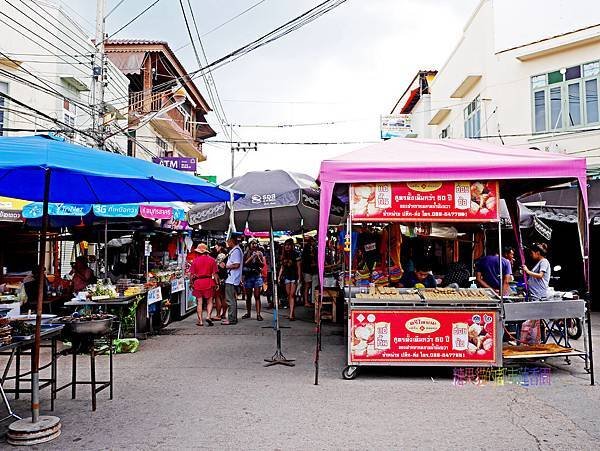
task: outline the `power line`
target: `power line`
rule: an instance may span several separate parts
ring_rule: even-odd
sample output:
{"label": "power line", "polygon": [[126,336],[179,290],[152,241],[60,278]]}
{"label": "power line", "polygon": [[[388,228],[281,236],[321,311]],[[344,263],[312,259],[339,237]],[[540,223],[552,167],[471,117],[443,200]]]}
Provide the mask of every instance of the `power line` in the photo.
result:
{"label": "power line", "polygon": [[126,1],[124,0],[120,0],[117,5],[116,5],[104,16],[104,20],[105,20],[117,9]]}
{"label": "power line", "polygon": [[[51,54],[58,57],[60,59],[65,62],[69,62],[58,55],[57,55],[26,34],[4,21],[5,20],[0,19],[0,22],[3,23],[13,30],[40,47],[47,51]],[[53,44],[49,41],[39,35],[28,30],[25,26],[21,24],[11,17],[1,11],[0,10],[0,14],[6,17],[19,25],[36,37],[46,42],[56,49],[61,50],[59,47]],[[73,67],[83,74],[88,75],[88,72],[83,71],[78,67],[72,64]]]}
{"label": "power line", "polygon": [[[52,17],[51,13],[47,10],[40,4],[36,3],[39,8],[46,13],[46,16],[43,15],[38,11],[30,6],[26,0],[20,0],[22,4],[47,22],[51,26],[56,25],[48,19],[48,16]],[[29,19],[60,41],[76,52],[80,52],[79,51],[56,35],[33,19],[28,15],[26,15],[22,10],[18,10],[23,14]],[[87,50],[81,43],[71,36],[65,32],[65,36],[69,38],[73,42],[80,48]],[[18,8],[11,4],[9,0],[4,0],[8,3],[16,9]]]}
{"label": "power line", "polygon": [[[214,32],[233,21],[255,8],[267,0],[261,0],[231,18],[201,35],[202,38]],[[182,49],[191,45],[193,43],[189,42],[177,48],[172,51],[176,52]]]}
{"label": "power line", "polygon": [[88,133],[78,129],[64,122],[50,116],[38,110],[33,107],[22,102],[4,93],[0,92],[0,97],[3,97],[14,103],[18,105],[34,112],[40,116],[52,122],[63,126],[77,133],[79,133],[95,140],[94,136]]}
{"label": "power line", "polygon": [[[223,120],[220,115],[219,106],[218,106],[209,83],[206,77],[210,77],[210,72],[202,77],[207,90],[210,99],[214,107],[214,111],[217,117],[225,136],[231,139],[226,129],[223,125]],[[179,0],[182,12],[183,17],[186,27],[189,38],[197,61],[198,67],[202,67],[203,63],[200,57],[194,41],[183,2],[182,0]],[[188,5],[191,11],[191,5],[188,0]],[[206,57],[204,50],[203,52],[205,59]],[[198,29],[196,26],[196,31],[198,34]],[[194,23],[195,25],[195,18]]]}
{"label": "power line", "polygon": [[[51,86],[49,82],[37,76],[32,72],[22,66],[18,68],[43,83],[48,88],[45,88],[35,83],[17,75],[0,68],[0,73],[9,78],[27,85],[41,91],[59,98],[62,100],[68,100],[76,104],[85,110],[89,106],[82,102],[64,95]],[[0,50],[0,55],[2,55],[6,58],[16,64],[16,61],[9,57]]]}
{"label": "power line", "polygon": [[[105,42],[113,37],[127,27],[137,20],[137,19],[143,15],[160,1],[161,0],[156,0],[148,6],[138,14],[122,26],[116,31],[109,36],[108,36],[104,39],[104,43]],[[97,42],[96,46],[100,44],[98,43]]]}
{"label": "power line", "polygon": [[185,82],[193,80],[195,77],[210,69],[213,70],[234,61],[238,58],[247,54],[292,32],[313,21],[334,9],[348,0],[326,0],[318,5],[253,41],[199,69],[188,73],[173,80],[156,85],[150,89],[139,92],[149,93],[159,91],[160,89],[172,86],[177,82]]}

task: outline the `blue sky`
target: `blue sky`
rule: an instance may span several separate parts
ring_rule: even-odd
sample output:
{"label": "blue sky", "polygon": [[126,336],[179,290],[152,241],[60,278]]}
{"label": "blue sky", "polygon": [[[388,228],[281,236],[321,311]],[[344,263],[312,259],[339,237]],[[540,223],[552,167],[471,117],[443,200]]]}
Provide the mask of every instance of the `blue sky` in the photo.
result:
{"label": "blue sky", "polygon": [[[267,128],[235,128],[242,140],[295,141],[376,141],[379,137],[379,114],[387,114],[417,70],[440,67],[458,41],[463,27],[479,0],[348,0],[345,4],[308,25],[217,70],[213,73],[229,122],[236,124],[277,124],[327,122],[336,121],[334,125],[277,129]],[[204,37],[203,42],[209,62],[249,42],[318,4],[321,0],[266,0],[243,16]],[[258,152],[236,154],[237,174],[252,170],[283,168],[316,176],[322,159],[356,149],[362,145],[328,146],[292,146],[260,145]],[[165,39],[174,50],[189,42],[178,0],[162,0],[114,38]],[[205,33],[251,6],[259,0],[191,0],[201,33]],[[201,165],[202,173],[217,175],[221,181],[229,177],[230,159],[229,145],[212,144],[204,147],[209,160]],[[108,19],[107,31],[110,35],[152,2],[148,0],[126,0]],[[75,18],[92,33],[95,17],[95,0],[64,0],[83,17]],[[191,46],[187,46],[176,53],[190,72],[198,67]],[[107,11],[117,4],[119,0],[108,0]],[[205,93],[204,83],[198,78],[197,85]],[[220,132],[212,114],[209,119]],[[226,139],[221,132],[215,139]]]}

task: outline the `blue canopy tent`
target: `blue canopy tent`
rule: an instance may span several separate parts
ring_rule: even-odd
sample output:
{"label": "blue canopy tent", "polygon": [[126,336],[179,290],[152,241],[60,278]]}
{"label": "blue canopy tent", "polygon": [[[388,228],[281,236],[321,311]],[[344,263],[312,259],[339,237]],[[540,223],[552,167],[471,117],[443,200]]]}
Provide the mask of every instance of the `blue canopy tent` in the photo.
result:
{"label": "blue canopy tent", "polygon": [[[48,202],[87,204],[110,204],[183,201],[188,202],[221,202],[241,197],[240,193],[234,193],[202,179],[146,161],[69,143],[59,138],[48,135],[39,135],[24,137],[0,137],[0,195],[34,201],[43,202],[43,222],[40,249],[45,249],[48,224]],[[38,295],[34,353],[32,361],[32,422],[36,424],[39,420],[39,359],[41,319],[43,292],[43,273],[40,269]],[[40,267],[44,266],[44,253],[40,251]]]}

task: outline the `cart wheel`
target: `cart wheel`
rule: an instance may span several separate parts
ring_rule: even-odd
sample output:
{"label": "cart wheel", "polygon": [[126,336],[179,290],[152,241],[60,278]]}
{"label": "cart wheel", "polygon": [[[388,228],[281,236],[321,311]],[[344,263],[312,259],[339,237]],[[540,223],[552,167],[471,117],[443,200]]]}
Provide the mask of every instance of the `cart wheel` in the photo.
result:
{"label": "cart wheel", "polygon": [[359,367],[355,366],[347,366],[342,370],[342,375],[343,379],[347,380],[351,380],[356,378],[359,372]]}

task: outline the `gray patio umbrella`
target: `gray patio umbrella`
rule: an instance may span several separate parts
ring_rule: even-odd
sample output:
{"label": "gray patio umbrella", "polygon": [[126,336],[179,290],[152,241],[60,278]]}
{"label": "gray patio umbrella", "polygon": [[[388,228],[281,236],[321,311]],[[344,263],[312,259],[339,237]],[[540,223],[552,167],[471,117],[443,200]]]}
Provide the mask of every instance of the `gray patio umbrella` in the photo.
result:
{"label": "gray patio umbrella", "polygon": [[[233,203],[235,228],[241,231],[246,225],[253,231],[270,231],[273,288],[276,288],[276,265],[273,230],[308,230],[317,229],[319,222],[319,202],[320,194],[314,179],[304,174],[289,172],[282,170],[272,170],[270,171],[253,171],[226,181],[221,186],[230,190],[243,192],[247,195],[245,200],[239,199]],[[205,230],[228,230],[230,223],[230,203],[218,203],[198,204],[189,211],[189,225]],[[266,359],[267,365],[278,364],[293,366],[292,361],[285,358],[281,351],[281,332],[279,322],[277,289],[274,289],[274,297],[277,340],[277,349],[271,359]],[[339,204],[333,206],[329,224],[340,224],[344,213],[344,208]]]}
{"label": "gray patio umbrella", "polygon": [[[241,176],[230,179],[221,184],[222,187],[247,194],[245,198],[234,202],[235,229],[242,231],[247,224],[252,231],[268,231],[271,227],[275,230],[298,230],[302,228],[306,230],[316,229],[319,221],[319,190],[314,179],[308,175],[280,170],[251,171]],[[189,225],[205,230],[226,230],[230,224],[230,215],[229,202],[198,204],[189,211]],[[329,224],[340,224],[344,213],[344,205],[338,204],[333,206]],[[269,210],[274,210],[273,221],[271,224]]]}

